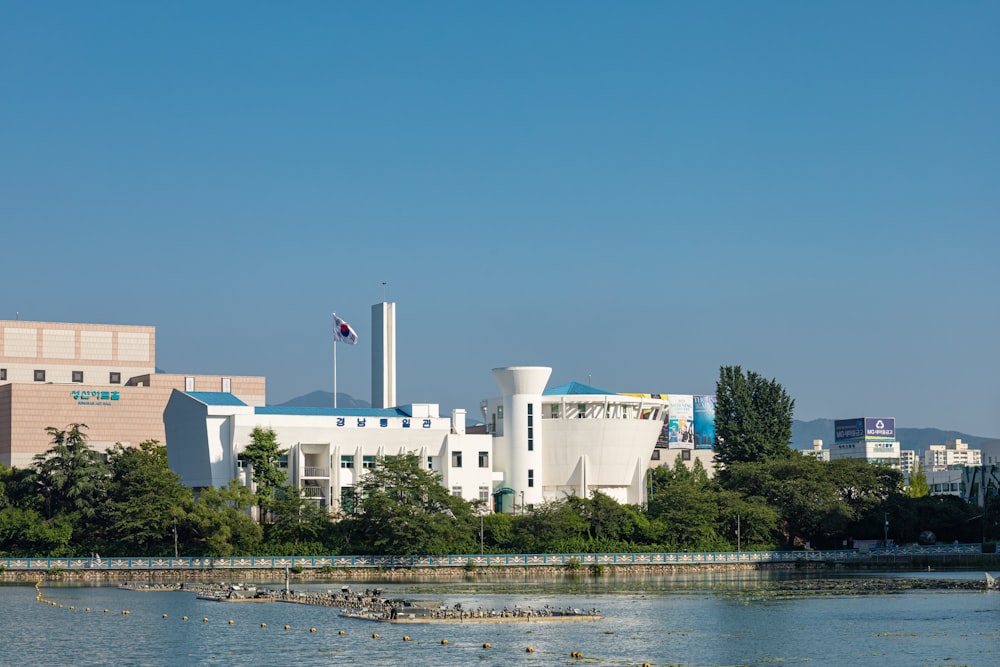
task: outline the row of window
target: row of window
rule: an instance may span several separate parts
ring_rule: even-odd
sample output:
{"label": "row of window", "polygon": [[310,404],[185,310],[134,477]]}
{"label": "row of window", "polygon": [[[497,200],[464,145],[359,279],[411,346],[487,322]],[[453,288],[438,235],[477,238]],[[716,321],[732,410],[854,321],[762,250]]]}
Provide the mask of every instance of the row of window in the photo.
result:
{"label": "row of window", "polygon": [[[340,465],[341,469],[353,469],[355,466],[355,455],[342,455]],[[478,454],[478,468],[490,468],[489,456],[489,452],[481,450]],[[453,451],[452,454],[451,464],[453,468],[462,468],[462,451]],[[363,469],[373,469],[376,464],[376,456],[363,456],[362,465]],[[432,457],[427,457],[427,463],[428,469],[432,469]]]}
{"label": "row of window", "polygon": [[[43,369],[36,369],[33,373],[34,382],[46,382],[46,371]],[[72,383],[84,383],[84,371],[75,369],[72,373]],[[109,384],[121,384],[121,372],[109,372]],[[0,381],[7,381],[8,375],[6,368],[0,368]]]}

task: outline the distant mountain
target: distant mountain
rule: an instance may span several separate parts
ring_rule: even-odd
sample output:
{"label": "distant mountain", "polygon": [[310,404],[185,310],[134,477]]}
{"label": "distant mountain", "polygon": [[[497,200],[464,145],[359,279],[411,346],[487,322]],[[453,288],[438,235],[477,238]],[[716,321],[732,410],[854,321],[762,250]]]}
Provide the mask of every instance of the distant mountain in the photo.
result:
{"label": "distant mountain", "polygon": [[[993,439],[986,437],[975,436],[955,431],[947,431],[934,428],[896,428],[896,440],[900,442],[901,450],[915,450],[920,457],[930,444],[943,444],[948,440],[960,439],[971,448],[977,448],[983,443]],[[810,421],[793,420],[792,435],[793,448],[811,451],[813,439],[821,439],[827,449],[834,440],[834,419],[817,419]]]}
{"label": "distant mountain", "polygon": [[[333,407],[333,392],[318,390],[276,405],[278,407]],[[372,406],[369,402],[353,398],[349,395],[338,391],[337,396],[337,408],[368,408]]]}

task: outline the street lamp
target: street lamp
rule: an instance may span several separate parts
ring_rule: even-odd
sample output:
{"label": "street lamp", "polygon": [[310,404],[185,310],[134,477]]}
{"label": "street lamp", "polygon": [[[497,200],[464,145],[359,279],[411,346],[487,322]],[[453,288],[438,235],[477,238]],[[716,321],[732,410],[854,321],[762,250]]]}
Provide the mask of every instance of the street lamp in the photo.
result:
{"label": "street lamp", "polygon": [[176,521],[173,526],[174,549],[175,553],[175,558],[178,557],[178,535]]}

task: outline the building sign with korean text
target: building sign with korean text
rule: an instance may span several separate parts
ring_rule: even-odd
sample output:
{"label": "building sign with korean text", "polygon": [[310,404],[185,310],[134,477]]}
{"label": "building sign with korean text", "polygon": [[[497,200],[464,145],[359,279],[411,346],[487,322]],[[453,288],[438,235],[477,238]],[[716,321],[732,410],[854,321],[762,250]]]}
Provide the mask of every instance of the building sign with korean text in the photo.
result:
{"label": "building sign with korean text", "polygon": [[78,405],[109,405],[120,400],[120,392],[116,390],[93,389],[91,390],[73,390],[71,393],[72,399],[76,401]]}

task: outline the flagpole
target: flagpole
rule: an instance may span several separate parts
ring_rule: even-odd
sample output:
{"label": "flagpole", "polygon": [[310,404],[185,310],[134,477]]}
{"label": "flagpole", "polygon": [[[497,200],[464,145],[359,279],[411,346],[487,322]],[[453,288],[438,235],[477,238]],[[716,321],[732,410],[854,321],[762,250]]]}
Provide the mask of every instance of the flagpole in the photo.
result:
{"label": "flagpole", "polygon": [[[337,352],[337,337],[336,332],[334,332],[333,341],[333,407],[337,408],[337,374],[336,370]],[[337,316],[333,313],[334,318]]]}

